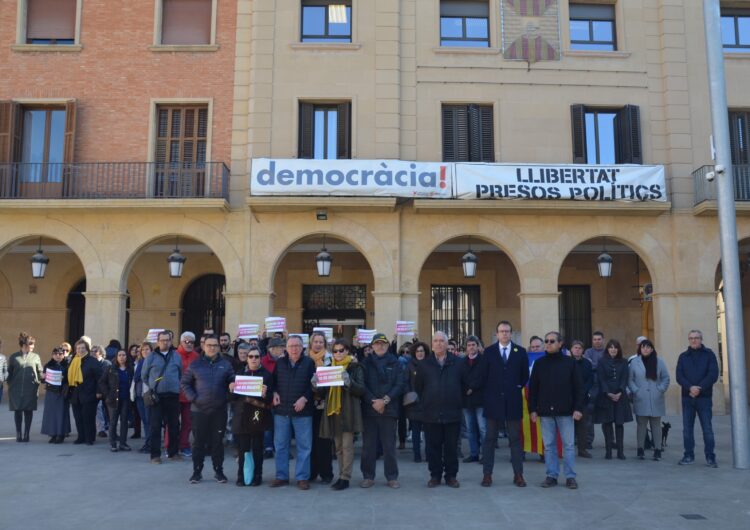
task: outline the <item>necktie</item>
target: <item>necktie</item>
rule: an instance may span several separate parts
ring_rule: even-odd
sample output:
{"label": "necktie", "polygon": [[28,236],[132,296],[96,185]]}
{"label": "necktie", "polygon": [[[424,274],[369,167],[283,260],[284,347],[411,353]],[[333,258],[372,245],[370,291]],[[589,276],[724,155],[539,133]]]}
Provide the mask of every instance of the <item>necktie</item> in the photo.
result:
{"label": "necktie", "polygon": [[507,349],[508,348],[504,347],[502,349],[502,354],[504,362],[508,363],[507,362]]}

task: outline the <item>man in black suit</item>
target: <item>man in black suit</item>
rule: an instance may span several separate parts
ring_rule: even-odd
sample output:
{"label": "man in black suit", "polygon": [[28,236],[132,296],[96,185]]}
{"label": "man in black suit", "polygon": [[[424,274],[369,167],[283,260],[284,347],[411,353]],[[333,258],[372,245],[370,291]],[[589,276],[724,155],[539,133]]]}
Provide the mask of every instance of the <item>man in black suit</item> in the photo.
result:
{"label": "man in black suit", "polygon": [[484,415],[486,419],[486,434],[483,446],[483,478],[481,486],[491,487],[495,456],[494,450],[499,431],[504,427],[507,431],[514,475],[513,482],[517,487],[525,487],[526,483],[523,476],[522,450],[520,436],[520,423],[522,419],[522,391],[529,378],[529,364],[526,350],[521,346],[511,341],[512,325],[507,321],[500,321],[495,329],[498,342],[487,348],[482,356],[481,379],[480,383],[470,382],[475,391],[483,391],[484,405]]}

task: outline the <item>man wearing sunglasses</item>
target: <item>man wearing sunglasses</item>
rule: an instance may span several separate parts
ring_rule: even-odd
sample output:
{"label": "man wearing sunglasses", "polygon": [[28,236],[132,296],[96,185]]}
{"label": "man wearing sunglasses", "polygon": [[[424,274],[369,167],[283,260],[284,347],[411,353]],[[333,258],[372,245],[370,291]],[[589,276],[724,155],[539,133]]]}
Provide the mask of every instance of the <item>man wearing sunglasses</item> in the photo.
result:
{"label": "man wearing sunglasses", "polygon": [[[190,403],[181,390],[179,397],[180,407],[180,425],[179,448],[180,453],[183,457],[188,458],[192,457],[192,453],[189,439],[192,427],[190,408]],[[177,351],[180,356],[183,368],[182,373],[186,372],[190,364],[199,358],[198,353],[194,350],[195,342],[195,335],[189,331],[184,331],[180,337],[180,342]]]}
{"label": "man wearing sunglasses", "polygon": [[531,421],[536,422],[541,421],[542,435],[545,451],[546,479],[540,486],[547,488],[557,486],[560,469],[556,445],[558,429],[563,443],[563,458],[566,486],[570,489],[577,489],[575,466],[574,420],[581,420],[584,403],[583,386],[580,373],[573,358],[562,354],[562,342],[560,332],[552,331],[545,335],[545,356],[537,360],[532,371],[529,386],[529,410]]}

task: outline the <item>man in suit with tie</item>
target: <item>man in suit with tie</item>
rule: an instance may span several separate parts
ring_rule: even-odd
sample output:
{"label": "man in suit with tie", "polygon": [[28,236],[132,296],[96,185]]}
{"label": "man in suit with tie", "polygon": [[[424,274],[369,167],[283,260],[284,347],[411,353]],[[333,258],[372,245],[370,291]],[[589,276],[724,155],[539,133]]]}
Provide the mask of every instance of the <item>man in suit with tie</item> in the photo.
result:
{"label": "man in suit with tie", "polygon": [[491,487],[495,456],[494,450],[499,431],[504,427],[507,432],[511,454],[511,460],[514,474],[513,483],[518,487],[525,487],[526,483],[523,476],[522,450],[520,436],[520,424],[522,417],[522,391],[529,378],[529,364],[526,350],[521,346],[511,341],[512,325],[507,321],[500,321],[496,328],[497,342],[486,349],[482,357],[481,378],[475,391],[482,391],[484,400],[484,415],[486,419],[486,435],[483,445],[483,478],[481,486]]}

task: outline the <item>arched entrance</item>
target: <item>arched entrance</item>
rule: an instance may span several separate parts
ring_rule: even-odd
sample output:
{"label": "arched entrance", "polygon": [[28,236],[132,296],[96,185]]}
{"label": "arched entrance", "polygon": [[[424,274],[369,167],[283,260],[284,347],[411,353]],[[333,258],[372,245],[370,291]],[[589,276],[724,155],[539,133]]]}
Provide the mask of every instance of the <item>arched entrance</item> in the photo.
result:
{"label": "arched entrance", "polygon": [[181,330],[192,330],[196,335],[207,329],[211,329],[218,333],[224,330],[225,308],[224,298],[225,280],[224,274],[208,274],[196,278],[186,289],[182,299],[182,311]]}
{"label": "arched entrance", "polygon": [[[562,266],[558,276],[560,330],[567,345],[573,340],[581,340],[588,348],[591,344],[591,336],[594,331],[602,331],[607,340],[611,338],[619,340],[627,357],[635,353],[635,340],[639,335],[655,339],[652,300],[653,286],[650,272],[642,259],[629,245],[616,239],[599,237],[588,240],[575,247],[567,256]],[[600,277],[597,260],[604,251],[612,257],[612,272],[609,278]]]}
{"label": "arched entrance", "polygon": [[[474,237],[464,236],[448,240],[434,249],[424,262],[419,277],[419,318],[418,327],[420,339],[427,340],[437,331],[442,331],[463,346],[468,335],[477,335],[488,345],[495,341],[495,326],[499,320],[508,320],[515,326],[513,340],[520,343],[520,281],[515,267],[508,255],[494,244]],[[476,277],[465,277],[462,258],[469,250],[477,256]]]}

